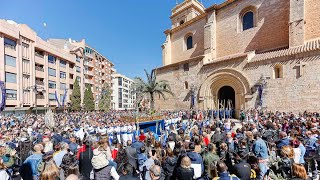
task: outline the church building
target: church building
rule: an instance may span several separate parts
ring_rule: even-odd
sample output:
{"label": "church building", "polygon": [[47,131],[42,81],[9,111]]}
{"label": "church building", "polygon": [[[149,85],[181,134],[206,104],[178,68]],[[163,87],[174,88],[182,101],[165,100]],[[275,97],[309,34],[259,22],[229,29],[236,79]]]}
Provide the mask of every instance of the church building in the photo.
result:
{"label": "church building", "polygon": [[163,66],[155,69],[158,80],[167,80],[175,96],[167,95],[166,101],[157,97],[156,108],[174,110],[194,108],[203,110],[225,108],[234,109],[237,117],[241,109],[260,108],[275,111],[290,111],[294,112],[309,111],[320,111],[320,0],[227,0],[221,4],[216,4],[206,8],[198,0],[185,0],[173,8],[171,16],[172,27],[165,31],[166,39],[162,46],[163,52]]}

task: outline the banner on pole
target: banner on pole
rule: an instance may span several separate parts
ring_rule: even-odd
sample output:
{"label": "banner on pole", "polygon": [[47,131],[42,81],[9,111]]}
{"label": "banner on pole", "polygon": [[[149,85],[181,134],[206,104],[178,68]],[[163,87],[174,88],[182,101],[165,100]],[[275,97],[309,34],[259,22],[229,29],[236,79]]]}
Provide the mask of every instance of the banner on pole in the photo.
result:
{"label": "banner on pole", "polygon": [[0,81],[0,112],[4,110],[5,106],[6,92],[5,87],[5,83],[4,81]]}

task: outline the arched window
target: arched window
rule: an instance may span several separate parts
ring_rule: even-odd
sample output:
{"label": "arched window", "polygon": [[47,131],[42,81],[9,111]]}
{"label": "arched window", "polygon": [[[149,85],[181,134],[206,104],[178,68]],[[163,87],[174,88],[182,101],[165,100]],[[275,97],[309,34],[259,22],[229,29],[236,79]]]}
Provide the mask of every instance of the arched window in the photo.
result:
{"label": "arched window", "polygon": [[243,31],[254,27],[254,13],[251,11],[249,11],[245,13],[242,17],[242,25]]}
{"label": "arched window", "polygon": [[187,91],[188,87],[188,82],[186,80],[184,83],[184,87]]}
{"label": "arched window", "polygon": [[278,64],[278,66],[277,64],[274,68],[274,77],[275,79],[282,78],[283,78],[283,66]]}
{"label": "arched window", "polygon": [[188,50],[193,48],[193,37],[192,36],[188,36],[186,40],[187,51]]}
{"label": "arched window", "polygon": [[184,24],[184,20],[181,20],[179,24],[181,25]]}

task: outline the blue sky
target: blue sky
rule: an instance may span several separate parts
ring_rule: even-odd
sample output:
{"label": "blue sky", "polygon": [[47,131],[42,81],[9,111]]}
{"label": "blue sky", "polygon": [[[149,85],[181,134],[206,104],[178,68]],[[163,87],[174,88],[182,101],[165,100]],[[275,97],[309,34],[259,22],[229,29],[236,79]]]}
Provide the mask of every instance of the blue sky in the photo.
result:
{"label": "blue sky", "polygon": [[[162,66],[162,57],[161,46],[165,39],[163,32],[171,26],[169,17],[172,9],[175,6],[176,0],[77,0],[6,0],[2,2],[2,7],[0,13],[0,18],[13,20],[17,22],[26,24],[36,31],[39,36],[45,39],[50,38],[71,38],[77,40],[84,38],[88,44],[97,50],[115,64],[117,71],[129,77],[144,76],[143,69],[152,70],[150,69]],[[220,3],[225,0],[202,0],[203,4],[207,7],[215,3]],[[44,21],[48,25],[45,29],[43,25]],[[184,0],[178,0],[179,3]]]}

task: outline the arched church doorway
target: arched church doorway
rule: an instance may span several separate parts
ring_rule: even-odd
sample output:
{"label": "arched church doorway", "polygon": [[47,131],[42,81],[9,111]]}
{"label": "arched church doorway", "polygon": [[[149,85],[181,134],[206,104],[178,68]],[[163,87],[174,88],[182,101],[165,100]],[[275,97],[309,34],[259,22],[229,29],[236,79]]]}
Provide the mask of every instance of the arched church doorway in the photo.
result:
{"label": "arched church doorway", "polygon": [[229,99],[231,103],[231,107],[233,111],[233,117],[238,118],[240,113],[241,109],[246,109],[246,102],[249,98],[246,99],[246,95],[251,93],[250,85],[247,79],[242,73],[237,71],[233,69],[222,69],[216,71],[206,78],[206,79],[202,84],[199,93],[199,99],[203,99],[202,104],[205,109],[211,110],[215,110],[222,109],[221,105],[221,101],[225,101],[225,108],[227,108],[227,103]]}
{"label": "arched church doorway", "polygon": [[228,108],[233,109],[235,104],[235,93],[234,89],[230,86],[224,86],[220,88],[218,92],[218,100],[223,103],[224,103],[225,108]]}
{"label": "arched church doorway", "polygon": [[234,112],[235,108],[235,90],[230,86],[224,86],[220,88],[217,95],[218,97],[219,103],[222,104],[218,107],[222,108],[223,113],[225,113],[227,118],[228,117],[234,118],[235,116]]}

